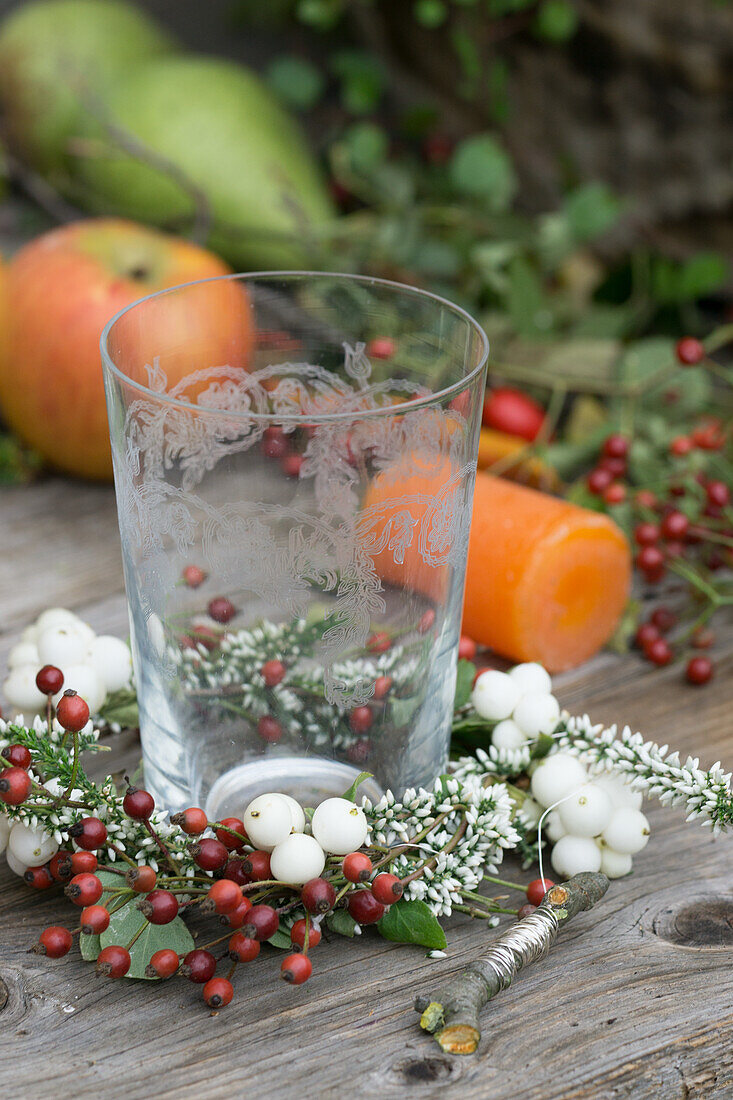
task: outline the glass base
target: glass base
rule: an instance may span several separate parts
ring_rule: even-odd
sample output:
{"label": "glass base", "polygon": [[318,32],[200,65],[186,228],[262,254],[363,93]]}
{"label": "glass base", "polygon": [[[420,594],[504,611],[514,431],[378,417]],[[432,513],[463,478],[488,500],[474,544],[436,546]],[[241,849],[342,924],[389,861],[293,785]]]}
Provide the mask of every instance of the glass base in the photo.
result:
{"label": "glass base", "polygon": [[[241,816],[248,803],[259,794],[273,791],[289,794],[304,806],[315,807],[326,798],[343,795],[360,773],[358,768],[325,758],[296,756],[265,758],[241,765],[223,774],[214,784],[204,804],[209,820],[219,820],[228,816]],[[363,781],[359,788],[359,794],[367,796],[373,801],[377,801],[383,792],[374,778]]]}

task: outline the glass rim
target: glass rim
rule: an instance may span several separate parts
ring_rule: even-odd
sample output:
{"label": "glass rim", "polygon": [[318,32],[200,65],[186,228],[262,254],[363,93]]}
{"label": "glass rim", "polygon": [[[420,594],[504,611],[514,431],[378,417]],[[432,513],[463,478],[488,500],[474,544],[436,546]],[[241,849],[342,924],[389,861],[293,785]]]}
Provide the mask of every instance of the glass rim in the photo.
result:
{"label": "glass rim", "polygon": [[[365,419],[431,407],[466,390],[483,372],[489,356],[489,340],[482,326],[462,307],[433,292],[399,282],[366,275],[300,270],[242,272],[196,280],[155,291],[138,299],[119,310],[105,325],[100,336],[100,350],[103,367],[119,380],[145,396],[170,407],[235,420],[268,422],[299,421],[316,424],[346,420]],[[462,379],[432,394],[410,399],[395,405],[331,413],[306,413],[298,414],[266,413],[206,407],[162,393],[133,379],[116,364],[108,348],[109,337],[116,323],[126,314],[152,300],[174,292],[211,283],[236,280],[242,281],[294,279],[299,278],[328,279],[357,282],[384,288],[430,301],[445,307],[468,323],[468,327],[479,337],[480,347],[477,364]]]}

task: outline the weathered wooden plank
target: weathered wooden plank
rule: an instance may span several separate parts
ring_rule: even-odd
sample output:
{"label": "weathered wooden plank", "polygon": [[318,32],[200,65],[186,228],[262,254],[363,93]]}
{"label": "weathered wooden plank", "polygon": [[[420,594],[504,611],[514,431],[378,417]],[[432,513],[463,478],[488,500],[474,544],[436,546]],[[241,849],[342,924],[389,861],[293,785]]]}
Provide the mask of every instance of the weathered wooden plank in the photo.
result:
{"label": "weathered wooden plank", "polygon": [[[652,843],[637,857],[633,876],[613,884],[605,901],[566,931],[547,960],[525,974],[486,1010],[483,1042],[476,1058],[450,1059],[419,1031],[411,1003],[415,990],[457,970],[477,952],[488,932],[460,919],[452,922],[448,959],[429,961],[420,950],[387,944],[372,933],[350,942],[338,940],[317,950],[314,978],[296,991],[278,980],[278,955],[269,949],[238,978],[238,998],[227,1011],[210,1017],[201,1007],[199,989],[177,981],[157,986],[103,982],[76,956],[55,964],[25,953],[43,925],[59,919],[58,903],[46,895],[31,895],[2,864],[0,871],[0,981],[0,1059],[17,1073],[14,1094],[24,1097],[148,1097],[153,1090],[163,1098],[300,1096],[306,1098],[352,1095],[439,1097],[447,1088],[468,1099],[578,1100],[635,1098],[639,1100],[731,1100],[733,1023],[731,846],[672,812],[651,806]],[[52,481],[2,496],[0,605],[3,609],[0,660],[25,623],[51,602],[73,607],[100,629],[125,633],[126,621],[112,491]],[[558,680],[560,700],[574,712],[586,710],[601,721],[622,720],[707,761],[733,759],[730,719],[733,631],[719,648],[717,679],[701,692],[684,686],[678,669],[654,670],[638,659],[606,656]],[[126,736],[99,765],[112,771],[135,765],[139,748]],[[54,1057],[39,1060],[40,1042]]]}

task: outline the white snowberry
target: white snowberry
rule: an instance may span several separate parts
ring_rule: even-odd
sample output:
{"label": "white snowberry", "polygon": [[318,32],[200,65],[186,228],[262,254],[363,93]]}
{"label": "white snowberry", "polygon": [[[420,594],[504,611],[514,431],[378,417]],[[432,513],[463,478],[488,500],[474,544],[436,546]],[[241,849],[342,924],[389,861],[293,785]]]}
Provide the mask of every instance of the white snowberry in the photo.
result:
{"label": "white snowberry", "polygon": [[518,686],[522,696],[530,694],[551,694],[551,677],[541,664],[534,662],[520,664],[511,669],[508,674]]}
{"label": "white snowberry", "polygon": [[11,650],[8,657],[8,668],[11,669],[25,665],[34,665],[37,670],[40,666],[39,654],[35,643],[27,642],[21,642],[14,646]]}
{"label": "white snowberry", "polygon": [[68,667],[83,663],[87,658],[88,640],[78,628],[75,623],[68,624],[41,631],[38,642],[38,656],[42,665],[50,664],[59,667],[65,672]]}
{"label": "white snowberry", "polygon": [[479,675],[474,686],[472,696],[472,703],[479,716],[487,720],[499,721],[508,718],[512,713],[520,698],[519,686],[512,680],[508,674],[495,670],[487,670]]}
{"label": "white snowberry", "polygon": [[275,847],[271,854],[270,863],[273,878],[283,882],[288,882],[301,885],[313,878],[319,877],[325,865],[325,853],[314,837],[301,833],[293,833]]}
{"label": "white snowberry", "polygon": [[521,804],[520,811],[523,818],[530,828],[536,828],[539,822],[543,812],[543,808],[532,798],[528,796],[523,799]]}
{"label": "white snowberry", "polygon": [[362,809],[352,802],[344,798],[335,797],[324,800],[315,810],[311,823],[312,833],[325,852],[335,855],[345,855],[357,850],[364,844],[368,833],[368,823]]}
{"label": "white snowberry", "polygon": [[41,866],[51,858],[58,850],[59,844],[52,836],[39,827],[35,829],[21,822],[16,822],[11,829],[8,844],[8,851],[12,853],[18,861],[28,867]]}
{"label": "white snowberry", "polygon": [[27,869],[27,865],[18,860],[9,847],[5,853],[7,864],[10,870],[15,874],[21,877],[23,877]]}
{"label": "white snowberry", "polygon": [[82,663],[68,666],[64,670],[64,684],[62,690],[53,697],[54,706],[57,704],[66,689],[73,689],[82,697],[87,704],[92,715],[96,714],[102,706],[106,697],[104,685],[95,671],[90,665]]}
{"label": "white snowberry", "polygon": [[49,608],[42,612],[39,616],[34,625],[36,631],[38,636],[45,631],[64,626],[77,625],[82,621],[74,613],[67,609],[61,608]]}
{"label": "white snowberry", "polygon": [[592,778],[593,783],[605,790],[615,808],[628,807],[626,808],[640,809],[643,802],[643,792],[632,789],[621,775],[606,772]]}
{"label": "white snowberry", "polygon": [[99,635],[91,644],[88,651],[88,662],[95,671],[105,688],[107,694],[120,690],[129,684],[132,674],[132,661],[130,649],[121,639],[110,635]]}
{"label": "white snowberry", "polygon": [[601,843],[599,846],[601,854],[601,862],[600,871],[610,879],[614,879],[622,877],[630,873],[632,866],[632,857],[630,854],[620,853]]}
{"label": "white snowberry", "polygon": [[550,694],[529,694],[522,697],[518,702],[513,713],[514,720],[528,738],[536,739],[539,735],[553,732],[560,716],[560,708],[556,698]]}
{"label": "white snowberry", "polygon": [[609,823],[613,814],[613,806],[607,793],[593,782],[584,785],[567,800],[561,803],[558,808],[558,813],[567,833],[573,836],[584,837],[597,837]]}
{"label": "white snowberry", "polygon": [[301,805],[292,797],[284,793],[280,793],[280,797],[285,800],[290,808],[292,823],[292,831],[295,833],[302,833],[305,828],[305,814]]}
{"label": "white snowberry", "polygon": [[548,839],[555,843],[568,833],[561,820],[557,808],[548,814],[543,823],[542,827]]}
{"label": "white snowberry", "polygon": [[622,854],[635,855],[643,849],[648,841],[650,833],[649,823],[645,815],[638,810],[627,808],[622,808],[615,811],[609,823],[603,831],[602,836],[604,842],[612,849]]}
{"label": "white snowberry", "polygon": [[588,781],[587,770],[576,757],[568,753],[559,752],[550,755],[540,762],[531,778],[531,791],[534,798],[544,807],[548,807],[583,786]]}
{"label": "white snowberry", "polygon": [[10,705],[24,713],[33,713],[45,707],[47,698],[38,690],[35,681],[38,665],[26,665],[11,669],[8,676],[3,685],[3,692]]}
{"label": "white snowberry", "polygon": [[38,630],[36,624],[32,624],[24,629],[21,634],[20,641],[22,643],[30,643],[36,646],[38,638]]}
{"label": "white snowberry", "polygon": [[293,827],[292,812],[288,802],[279,793],[271,792],[256,797],[246,808],[243,819],[246,832],[252,844],[258,849],[270,852],[290,835]]}
{"label": "white snowberry", "polygon": [[0,814],[0,854],[2,854],[6,849],[11,827],[7,816]]}
{"label": "white snowberry", "polygon": [[511,751],[517,750],[526,743],[527,739],[524,733],[512,719],[504,719],[497,724],[491,735],[492,743],[496,748]]}
{"label": "white snowberry", "polygon": [[601,862],[601,853],[597,844],[591,838],[566,835],[559,840],[554,846],[551,855],[552,866],[560,874],[569,877],[582,872],[596,872],[600,870]]}

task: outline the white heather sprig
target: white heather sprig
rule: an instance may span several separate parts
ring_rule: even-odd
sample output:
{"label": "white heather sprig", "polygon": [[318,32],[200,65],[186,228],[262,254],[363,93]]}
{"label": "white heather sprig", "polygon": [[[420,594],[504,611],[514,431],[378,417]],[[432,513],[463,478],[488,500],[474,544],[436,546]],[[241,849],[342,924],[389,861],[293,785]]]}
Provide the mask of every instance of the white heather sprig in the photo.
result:
{"label": "white heather sprig", "polygon": [[702,818],[702,824],[712,829],[713,836],[733,825],[733,794],[731,790],[731,772],[725,773],[719,761],[707,770],[701,769],[699,759],[690,756],[682,763],[678,752],[669,752],[669,748],[644,739],[640,733],[633,733],[627,725],[619,734],[616,724],[608,728],[593,724],[588,716],[567,718],[556,735],[558,748],[576,754],[592,773],[606,771],[615,772],[629,780],[632,787],[668,805],[684,805],[688,812],[687,821]]}

